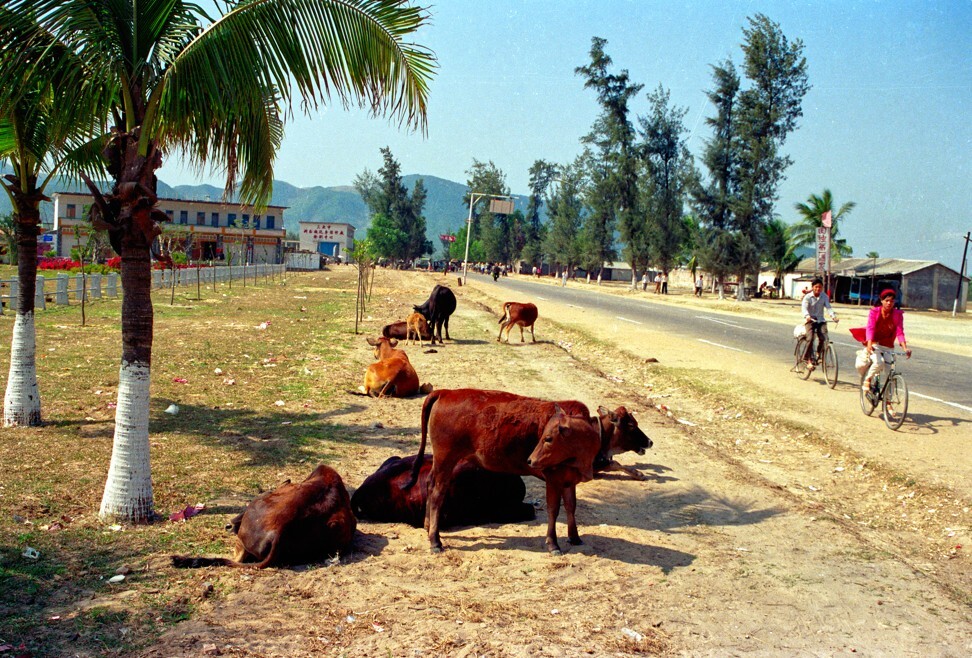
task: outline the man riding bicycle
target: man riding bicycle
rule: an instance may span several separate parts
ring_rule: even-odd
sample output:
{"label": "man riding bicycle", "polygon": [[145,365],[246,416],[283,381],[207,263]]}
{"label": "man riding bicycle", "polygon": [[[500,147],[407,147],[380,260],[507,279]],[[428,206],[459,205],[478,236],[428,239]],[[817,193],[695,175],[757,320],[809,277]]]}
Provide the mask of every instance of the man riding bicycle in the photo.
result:
{"label": "man riding bicycle", "polygon": [[823,280],[819,277],[815,277],[812,282],[811,291],[804,296],[801,307],[805,322],[805,334],[807,346],[803,357],[810,369],[815,367],[813,356],[813,336],[817,336],[816,350],[819,356],[818,361],[822,358],[824,350],[829,340],[824,312],[828,312],[835,323],[839,322],[836,314],[832,308],[827,293],[823,292]]}

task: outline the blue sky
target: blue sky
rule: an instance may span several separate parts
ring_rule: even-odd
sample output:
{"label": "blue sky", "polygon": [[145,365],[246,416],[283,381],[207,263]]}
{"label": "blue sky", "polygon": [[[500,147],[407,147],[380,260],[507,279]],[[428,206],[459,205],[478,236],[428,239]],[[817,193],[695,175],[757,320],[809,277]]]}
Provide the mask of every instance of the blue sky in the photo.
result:
{"label": "blue sky", "polygon": [[[748,17],[760,11],[779,23],[789,40],[803,40],[812,89],[803,101],[804,116],[785,148],[794,161],[781,188],[776,212],[788,223],[796,220],[793,204],[829,187],[838,205],[851,200],[858,204],[840,230],[859,257],[876,250],[881,256],[936,260],[958,270],[966,231],[972,230],[972,3],[967,0],[898,2],[870,1],[709,2],[644,0],[556,1],[542,0],[443,1],[431,7],[432,21],[415,39],[435,51],[440,67],[431,87],[427,136],[400,131],[396,124],[335,106],[308,118],[299,115],[289,124],[274,176],[300,187],[347,185],[364,169],[377,170],[381,163],[379,148],[389,146],[405,172],[432,175],[464,183],[473,160],[492,161],[504,172],[513,193],[526,193],[529,167],[537,159],[568,163],[581,151],[580,138],[588,132],[599,108],[573,69],[588,62],[591,37],[604,37],[616,70],[624,69],[646,89],[631,106],[635,115],[648,113],[645,93],[661,84],[671,92],[672,103],[688,108],[689,147],[697,156],[709,134],[703,120],[713,112],[704,94],[711,85],[711,65],[729,58],[740,68],[742,31]],[[169,184],[220,182],[219,177],[201,178],[171,157],[159,176]],[[466,218],[462,208],[456,208],[456,226]]]}

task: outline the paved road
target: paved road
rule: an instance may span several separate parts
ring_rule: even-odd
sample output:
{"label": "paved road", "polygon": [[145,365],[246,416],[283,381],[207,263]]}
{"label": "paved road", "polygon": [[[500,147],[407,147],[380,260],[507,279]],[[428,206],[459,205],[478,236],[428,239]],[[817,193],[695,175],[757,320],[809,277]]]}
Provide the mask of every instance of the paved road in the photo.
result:
{"label": "paved road", "polygon": [[[715,347],[744,354],[751,353],[780,361],[782,368],[791,363],[794,346],[792,331],[780,323],[751,317],[710,313],[698,308],[656,303],[601,293],[594,289],[565,288],[538,283],[526,278],[501,277],[495,284],[512,292],[510,299],[545,299],[586,309],[617,319],[643,325],[655,330],[693,338]],[[921,348],[913,359],[899,361],[900,370],[906,378],[911,396],[945,405],[958,418],[972,418],[972,358]],[[839,330],[831,330],[831,337],[837,349],[841,381],[854,381],[858,375],[853,368],[854,352],[860,347],[841,326]],[[470,273],[469,277],[475,277],[485,283],[490,277]]]}

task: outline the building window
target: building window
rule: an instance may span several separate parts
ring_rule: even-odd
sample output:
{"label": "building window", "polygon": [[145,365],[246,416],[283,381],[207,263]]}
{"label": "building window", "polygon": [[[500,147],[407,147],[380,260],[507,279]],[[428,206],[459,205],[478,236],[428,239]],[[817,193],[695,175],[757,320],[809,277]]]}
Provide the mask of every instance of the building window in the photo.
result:
{"label": "building window", "polygon": [[253,228],[257,230],[258,230],[262,227],[260,227],[261,219],[259,215],[255,215],[253,219]]}
{"label": "building window", "polygon": [[182,210],[180,211],[179,222],[181,224],[188,224],[188,211],[186,210]]}
{"label": "building window", "polygon": [[227,218],[227,226],[234,227],[236,226],[236,213],[228,213]]}
{"label": "building window", "polygon": [[243,215],[242,213],[242,226],[248,228],[249,226],[249,214],[244,213]]}
{"label": "building window", "polygon": [[76,204],[67,204],[67,209],[66,218],[76,218]]}
{"label": "building window", "polygon": [[205,224],[205,212],[201,211],[200,210],[197,214],[196,220],[196,224],[201,226]]}
{"label": "building window", "polygon": [[174,212],[171,210],[165,210],[165,213],[169,222],[173,221]]}
{"label": "building window", "polygon": [[265,229],[275,229],[275,215],[266,215],[266,224]]}
{"label": "building window", "polygon": [[216,227],[220,226],[219,225],[219,213],[217,212],[212,212],[211,215],[211,226]]}

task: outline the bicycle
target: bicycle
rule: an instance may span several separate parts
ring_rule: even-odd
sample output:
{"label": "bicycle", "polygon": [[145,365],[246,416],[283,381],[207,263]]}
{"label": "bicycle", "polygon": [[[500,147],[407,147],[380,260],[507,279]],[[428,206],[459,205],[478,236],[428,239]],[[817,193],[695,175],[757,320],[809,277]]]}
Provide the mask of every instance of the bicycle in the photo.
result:
{"label": "bicycle", "polygon": [[[896,356],[907,355],[907,352],[888,350],[884,352],[886,365],[885,373],[880,373],[873,378],[870,389],[866,393],[863,388],[866,372],[861,375],[860,386],[860,402],[862,410],[867,416],[871,416],[878,404],[882,404],[882,414],[887,427],[896,431],[903,423],[908,407],[909,398],[907,385],[902,375],[896,371]],[[882,384],[881,378],[886,372],[887,376]],[[890,355],[890,363],[887,362]]]}
{"label": "bicycle", "polygon": [[[795,364],[792,370],[801,378],[807,380],[815,367],[822,365],[825,381],[831,389],[835,388],[838,380],[839,365],[836,352],[828,334],[827,344],[824,346],[822,358],[819,349],[812,349],[811,367],[808,366],[805,360],[805,356],[807,345],[807,339],[805,335],[796,336],[796,344],[794,350]],[[826,320],[821,322],[814,322],[814,329],[809,340],[813,341],[818,327],[826,324]]]}

